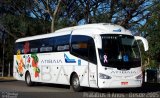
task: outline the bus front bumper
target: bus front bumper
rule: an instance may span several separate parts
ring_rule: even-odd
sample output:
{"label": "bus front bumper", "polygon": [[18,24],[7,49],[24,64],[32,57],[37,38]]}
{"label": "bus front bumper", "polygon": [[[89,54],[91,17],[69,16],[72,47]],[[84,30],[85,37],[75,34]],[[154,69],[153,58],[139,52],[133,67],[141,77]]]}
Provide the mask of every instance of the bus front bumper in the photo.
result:
{"label": "bus front bumper", "polygon": [[99,83],[99,88],[130,88],[141,87],[142,85],[142,80],[111,80],[113,81],[109,80],[109,81],[104,79],[100,81],[99,81],[98,85]]}

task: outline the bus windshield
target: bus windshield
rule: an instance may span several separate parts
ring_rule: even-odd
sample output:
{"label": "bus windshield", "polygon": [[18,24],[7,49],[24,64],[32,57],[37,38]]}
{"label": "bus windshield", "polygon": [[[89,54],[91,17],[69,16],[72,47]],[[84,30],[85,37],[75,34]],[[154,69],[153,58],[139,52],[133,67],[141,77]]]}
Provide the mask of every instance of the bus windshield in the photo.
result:
{"label": "bus windshield", "polygon": [[141,66],[141,60],[140,53],[137,41],[135,40],[133,36],[127,35],[119,35],[111,34],[107,35],[103,34],[102,36],[101,34],[102,42],[102,49],[99,49],[99,54],[102,66],[108,67],[112,67],[120,69],[127,69],[135,67],[137,67]]}

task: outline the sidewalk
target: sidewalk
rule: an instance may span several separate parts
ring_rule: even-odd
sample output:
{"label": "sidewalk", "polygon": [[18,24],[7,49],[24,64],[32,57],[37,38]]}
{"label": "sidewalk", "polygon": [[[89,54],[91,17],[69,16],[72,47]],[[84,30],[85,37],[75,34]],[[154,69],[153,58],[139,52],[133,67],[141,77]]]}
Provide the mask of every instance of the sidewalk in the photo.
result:
{"label": "sidewalk", "polygon": [[17,80],[13,77],[0,77],[0,82],[5,82],[10,81],[14,81]]}

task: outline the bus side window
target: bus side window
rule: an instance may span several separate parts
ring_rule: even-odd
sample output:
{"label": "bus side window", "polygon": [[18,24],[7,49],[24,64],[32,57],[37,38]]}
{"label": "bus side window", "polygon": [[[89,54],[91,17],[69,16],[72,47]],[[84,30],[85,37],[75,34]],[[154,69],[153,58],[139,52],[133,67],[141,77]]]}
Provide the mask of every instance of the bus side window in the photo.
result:
{"label": "bus side window", "polygon": [[30,53],[38,53],[39,51],[40,44],[38,40],[33,40],[31,41],[30,42]]}
{"label": "bus side window", "polygon": [[92,63],[97,64],[97,60],[95,46],[93,38],[89,37],[90,36],[78,35],[74,35],[72,36],[71,45],[71,54],[72,54],[80,58],[87,60]]}
{"label": "bus side window", "polygon": [[45,38],[41,40],[40,41],[40,45],[41,43],[40,47],[40,51],[41,53],[50,52],[54,51],[54,42],[53,38]]}
{"label": "bus side window", "polygon": [[15,54],[14,52],[15,55],[19,54],[23,54],[24,53],[23,50],[23,42],[19,42],[15,44]]}
{"label": "bus side window", "polygon": [[65,36],[60,36],[55,38],[55,49],[57,52],[68,51],[69,51],[69,41],[70,35],[63,35]]}
{"label": "bus side window", "polygon": [[89,56],[88,54],[89,60],[89,61],[95,64],[97,64],[97,60],[95,47],[94,40],[91,38],[88,42],[89,48],[88,46],[89,51],[88,49],[89,53]]}
{"label": "bus side window", "polygon": [[89,37],[87,36],[78,35],[74,35],[72,36],[71,45],[71,54],[72,54],[78,57],[83,59],[88,60],[88,43]]}

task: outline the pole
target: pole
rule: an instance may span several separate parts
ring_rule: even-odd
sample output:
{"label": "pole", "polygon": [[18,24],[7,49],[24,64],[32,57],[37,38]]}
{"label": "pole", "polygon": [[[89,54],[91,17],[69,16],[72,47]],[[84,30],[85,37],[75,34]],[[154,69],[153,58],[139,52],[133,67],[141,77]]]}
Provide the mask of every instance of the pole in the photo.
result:
{"label": "pole", "polygon": [[145,75],[144,78],[145,76],[145,81],[143,82],[147,82],[147,68],[145,71]]}
{"label": "pole", "polygon": [[9,61],[8,72],[8,77],[10,77],[10,63]]}
{"label": "pole", "polygon": [[3,59],[2,72],[2,77],[4,77],[4,58],[5,46],[5,38],[3,38]]}
{"label": "pole", "polygon": [[157,75],[158,73],[157,77],[157,81],[158,79],[157,83],[160,83],[160,63],[158,69]]}

